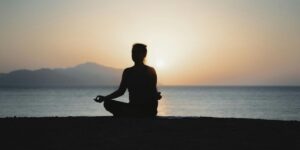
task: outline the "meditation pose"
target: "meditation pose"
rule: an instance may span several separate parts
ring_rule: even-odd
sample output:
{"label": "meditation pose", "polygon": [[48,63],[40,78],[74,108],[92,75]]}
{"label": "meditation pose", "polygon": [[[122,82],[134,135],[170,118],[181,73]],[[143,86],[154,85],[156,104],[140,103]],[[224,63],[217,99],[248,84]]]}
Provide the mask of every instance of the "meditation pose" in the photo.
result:
{"label": "meditation pose", "polygon": [[[95,98],[95,101],[100,103],[104,101],[104,106],[107,111],[111,112],[114,116],[119,117],[155,117],[157,114],[158,101],[161,97],[160,92],[158,92],[156,87],[157,81],[157,76],[154,68],[151,67],[144,64],[144,60],[146,56],[147,52],[146,45],[142,44],[134,44],[132,48],[132,59],[134,62],[134,66],[127,68],[124,70],[119,88],[114,92],[106,96],[100,96],[100,95]],[[121,101],[112,100],[121,96],[125,93],[126,89],[128,89],[129,95],[129,103],[119,102]]]}

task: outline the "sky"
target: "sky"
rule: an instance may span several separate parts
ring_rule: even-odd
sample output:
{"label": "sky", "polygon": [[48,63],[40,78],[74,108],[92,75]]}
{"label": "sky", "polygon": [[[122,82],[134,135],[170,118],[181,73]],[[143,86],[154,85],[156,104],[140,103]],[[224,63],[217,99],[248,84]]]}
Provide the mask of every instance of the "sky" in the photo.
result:
{"label": "sky", "polygon": [[134,43],[145,43],[148,49],[147,64],[156,68],[159,82],[165,85],[300,85],[300,0],[294,0],[25,0],[0,0],[0,72],[5,73],[18,69],[61,68],[68,67],[87,62],[93,62],[111,67],[124,69],[133,65],[131,58],[131,48]]}

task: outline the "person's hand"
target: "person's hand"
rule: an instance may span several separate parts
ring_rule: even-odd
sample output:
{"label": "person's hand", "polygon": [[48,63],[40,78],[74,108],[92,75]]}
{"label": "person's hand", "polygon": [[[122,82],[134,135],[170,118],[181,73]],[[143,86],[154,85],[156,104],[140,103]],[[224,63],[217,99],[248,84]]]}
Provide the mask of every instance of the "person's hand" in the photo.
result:
{"label": "person's hand", "polygon": [[156,99],[159,100],[162,98],[161,93],[162,92],[157,92]]}
{"label": "person's hand", "polygon": [[102,103],[105,99],[105,97],[100,95],[98,95],[95,99],[94,97],[94,101],[99,102],[97,103]]}

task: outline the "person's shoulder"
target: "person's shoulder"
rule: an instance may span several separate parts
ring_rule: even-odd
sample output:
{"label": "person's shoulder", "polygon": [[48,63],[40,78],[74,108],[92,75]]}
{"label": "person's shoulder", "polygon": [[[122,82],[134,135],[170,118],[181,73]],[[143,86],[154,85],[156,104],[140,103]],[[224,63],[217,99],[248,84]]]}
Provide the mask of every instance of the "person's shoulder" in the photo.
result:
{"label": "person's shoulder", "polygon": [[155,72],[155,68],[147,65],[145,65],[147,69],[148,70],[152,72]]}
{"label": "person's shoulder", "polygon": [[129,72],[133,70],[133,67],[127,67],[129,68],[125,68],[123,71],[124,73]]}
{"label": "person's shoulder", "polygon": [[155,68],[151,66],[147,66],[149,69],[154,70],[155,70]]}

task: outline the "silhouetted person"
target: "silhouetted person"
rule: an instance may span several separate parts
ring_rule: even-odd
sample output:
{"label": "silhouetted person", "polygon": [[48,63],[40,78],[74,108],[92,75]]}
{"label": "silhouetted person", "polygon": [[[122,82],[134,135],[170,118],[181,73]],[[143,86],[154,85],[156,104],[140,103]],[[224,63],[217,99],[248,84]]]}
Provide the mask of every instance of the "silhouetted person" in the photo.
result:
{"label": "silhouetted person", "polygon": [[[158,101],[161,97],[160,92],[158,92],[156,87],[157,81],[157,76],[154,68],[151,67],[144,64],[144,60],[146,56],[147,52],[146,45],[142,44],[134,44],[132,48],[132,59],[134,62],[134,66],[127,68],[123,71],[122,79],[119,88],[114,92],[106,96],[96,96],[95,101],[100,103],[104,101],[104,106],[106,110],[110,112],[115,116],[122,117],[122,116],[129,117],[154,117],[157,113]],[[125,92],[127,88],[129,92],[129,103],[122,102],[113,100],[113,99],[122,96]]]}

